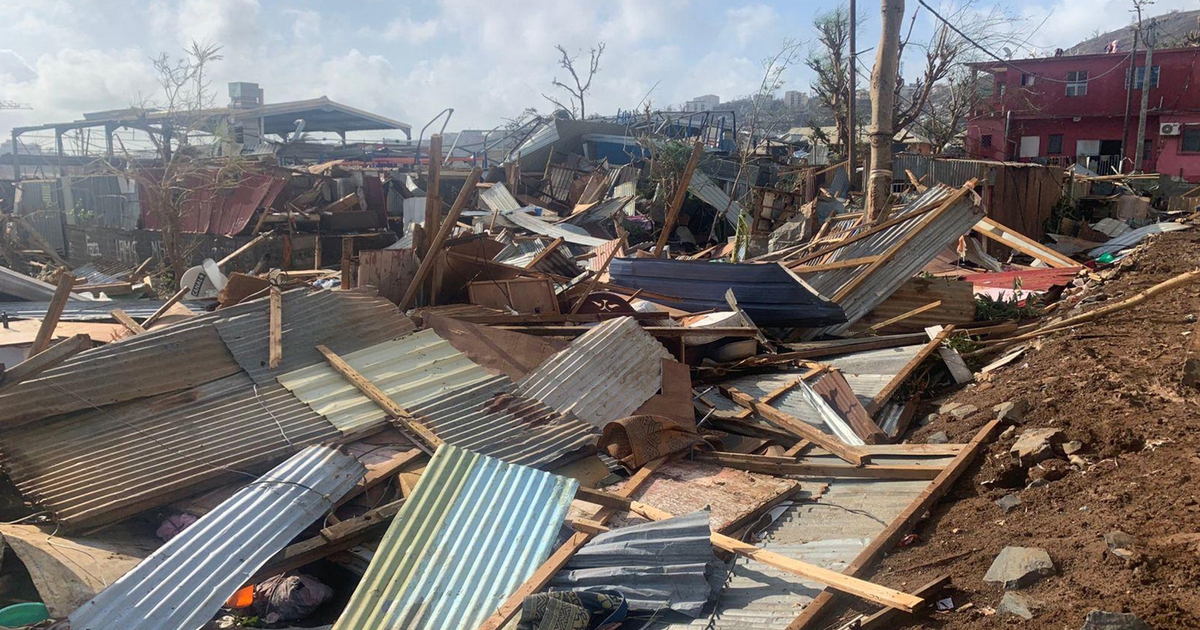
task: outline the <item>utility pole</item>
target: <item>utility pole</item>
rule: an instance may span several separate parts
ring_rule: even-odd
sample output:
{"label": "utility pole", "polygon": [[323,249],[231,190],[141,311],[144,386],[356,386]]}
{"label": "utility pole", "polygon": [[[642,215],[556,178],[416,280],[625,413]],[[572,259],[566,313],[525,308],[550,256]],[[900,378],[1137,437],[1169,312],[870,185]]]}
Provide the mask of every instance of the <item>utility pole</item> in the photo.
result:
{"label": "utility pole", "polygon": [[881,36],[871,80],[870,91],[872,110],[872,121],[870,131],[870,152],[869,175],[865,205],[868,221],[873,223],[885,219],[888,212],[892,182],[895,94],[899,63],[900,32],[904,11],[904,0],[881,0]]}
{"label": "utility pole", "polygon": [[[857,73],[856,58],[856,0],[849,0],[849,68],[847,114],[848,118],[847,127],[847,173],[849,184],[848,190],[853,190],[855,186],[856,161],[857,157],[855,125],[856,113],[856,77]],[[849,199],[849,192],[846,197]]]}
{"label": "utility pole", "polygon": [[1136,56],[1142,24],[1141,11],[1141,2],[1135,2],[1134,6],[1138,16],[1137,20],[1138,26],[1134,31],[1132,47],[1130,53],[1130,64],[1128,78],[1126,99],[1121,140],[1122,163],[1119,169],[1123,173],[1125,166],[1124,160],[1129,157],[1129,130],[1134,81],[1136,74]]}
{"label": "utility pole", "polygon": [[[1143,159],[1149,94],[1153,70],[1152,60],[1156,37],[1154,32],[1156,27],[1156,20],[1151,18],[1144,38],[1146,45],[1146,57],[1142,83],[1141,98],[1137,135],[1137,141],[1134,147],[1134,172],[1141,172]],[[1136,82],[1136,72],[1131,69],[1131,83]]]}

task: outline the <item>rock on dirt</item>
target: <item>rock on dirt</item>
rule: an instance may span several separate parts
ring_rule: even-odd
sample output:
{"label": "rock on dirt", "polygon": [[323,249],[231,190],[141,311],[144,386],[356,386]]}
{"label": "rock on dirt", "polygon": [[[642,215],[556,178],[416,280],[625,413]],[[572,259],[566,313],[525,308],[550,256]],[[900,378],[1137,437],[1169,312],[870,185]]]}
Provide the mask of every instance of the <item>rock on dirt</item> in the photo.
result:
{"label": "rock on dirt", "polygon": [[949,442],[949,437],[945,431],[939,431],[929,435],[926,439],[926,443],[931,444],[945,444]]}
{"label": "rock on dirt", "polygon": [[1060,444],[1065,441],[1065,436],[1061,430],[1052,428],[1034,428],[1025,430],[1010,449],[1010,454],[1022,465],[1027,467],[1055,457],[1054,446]]}
{"label": "rock on dirt", "polygon": [[1133,614],[1108,612],[1097,610],[1092,610],[1087,615],[1081,630],[1152,630],[1149,625]]}
{"label": "rock on dirt", "polygon": [[1010,591],[1005,593],[996,608],[996,613],[1002,615],[1008,613],[1021,618],[1027,621],[1032,619],[1034,615],[1032,611],[1041,606],[1037,602],[1022,595]]}
{"label": "rock on dirt", "polygon": [[995,559],[984,577],[984,582],[997,583],[1008,589],[1019,589],[1030,585],[1047,576],[1054,575],[1055,567],[1049,555],[1044,549],[1009,546],[1004,548]]}
{"label": "rock on dirt", "polygon": [[976,412],[979,409],[973,405],[966,404],[964,405],[960,405],[949,411],[950,416],[957,420],[961,420]]}
{"label": "rock on dirt", "polygon": [[1029,408],[1029,404],[1027,400],[1023,398],[1008,401],[994,406],[993,410],[996,414],[997,419],[1015,424],[1023,421],[1025,413]]}
{"label": "rock on dirt", "polygon": [[1006,515],[1021,504],[1020,498],[1015,494],[1010,493],[995,502],[1003,511]]}

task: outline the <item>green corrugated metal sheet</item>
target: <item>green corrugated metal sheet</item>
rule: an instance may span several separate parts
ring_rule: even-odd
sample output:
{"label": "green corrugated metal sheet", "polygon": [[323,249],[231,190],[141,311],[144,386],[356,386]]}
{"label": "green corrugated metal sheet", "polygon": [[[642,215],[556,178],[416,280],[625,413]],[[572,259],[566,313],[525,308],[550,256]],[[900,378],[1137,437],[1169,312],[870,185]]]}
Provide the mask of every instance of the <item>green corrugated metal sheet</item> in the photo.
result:
{"label": "green corrugated metal sheet", "polygon": [[487,457],[446,444],[439,448],[413,492],[391,524],[364,576],[333,630],[425,629],[474,630],[539,567],[548,555],[578,484],[574,480]]}

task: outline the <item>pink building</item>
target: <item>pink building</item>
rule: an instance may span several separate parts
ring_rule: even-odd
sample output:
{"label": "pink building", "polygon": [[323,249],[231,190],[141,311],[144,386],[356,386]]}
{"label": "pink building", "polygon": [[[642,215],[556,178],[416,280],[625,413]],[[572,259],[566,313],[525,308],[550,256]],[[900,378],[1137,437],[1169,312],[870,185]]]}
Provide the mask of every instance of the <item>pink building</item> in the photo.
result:
{"label": "pink building", "polygon": [[[971,157],[1001,160],[1034,161],[1066,166],[1077,162],[1102,174],[1132,171],[1134,153],[1124,149],[1136,143],[1142,86],[1145,82],[1145,53],[1141,50],[1131,59],[1128,52],[1030,59],[976,64],[975,69],[990,76],[990,94],[968,126],[965,148]],[[1148,110],[1142,170],[1160,172],[1190,181],[1200,181],[1200,76],[1196,73],[1200,48],[1155,50],[1150,71]],[[1134,81],[1129,83],[1132,65]]]}

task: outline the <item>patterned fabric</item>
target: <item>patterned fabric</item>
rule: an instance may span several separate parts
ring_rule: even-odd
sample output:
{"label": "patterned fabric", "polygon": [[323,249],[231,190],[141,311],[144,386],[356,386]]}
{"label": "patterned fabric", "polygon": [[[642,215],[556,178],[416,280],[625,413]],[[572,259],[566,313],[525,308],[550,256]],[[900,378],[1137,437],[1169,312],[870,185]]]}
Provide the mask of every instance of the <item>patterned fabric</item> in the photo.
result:
{"label": "patterned fabric", "polygon": [[706,444],[705,440],[694,429],[686,428],[665,417],[650,415],[638,415],[620,419],[606,425],[598,444],[598,448],[605,451],[631,470],[636,470],[648,462],[661,457],[688,450],[694,446]]}
{"label": "patterned fabric", "polygon": [[525,598],[522,608],[522,614],[517,626],[518,630],[594,630],[608,624],[624,620],[627,614],[627,605],[622,594],[615,591],[557,591],[531,595]]}

